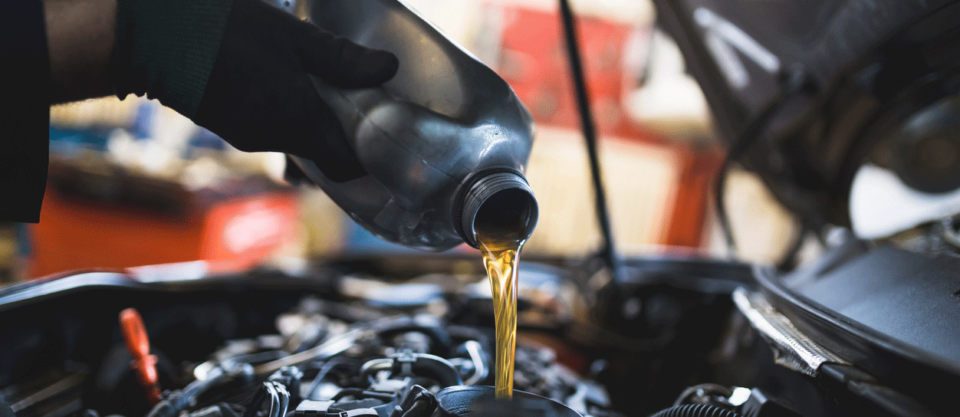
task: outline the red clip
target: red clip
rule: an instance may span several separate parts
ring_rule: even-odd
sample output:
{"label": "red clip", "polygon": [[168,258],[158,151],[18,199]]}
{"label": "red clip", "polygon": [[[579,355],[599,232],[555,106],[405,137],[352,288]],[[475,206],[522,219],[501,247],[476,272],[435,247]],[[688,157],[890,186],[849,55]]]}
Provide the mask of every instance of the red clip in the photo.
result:
{"label": "red clip", "polygon": [[145,390],[147,399],[151,406],[159,402],[161,394],[156,366],[157,357],[150,354],[150,343],[141,317],[135,308],[127,308],[120,313],[121,330],[128,349],[133,358],[131,366],[136,372],[140,383]]}

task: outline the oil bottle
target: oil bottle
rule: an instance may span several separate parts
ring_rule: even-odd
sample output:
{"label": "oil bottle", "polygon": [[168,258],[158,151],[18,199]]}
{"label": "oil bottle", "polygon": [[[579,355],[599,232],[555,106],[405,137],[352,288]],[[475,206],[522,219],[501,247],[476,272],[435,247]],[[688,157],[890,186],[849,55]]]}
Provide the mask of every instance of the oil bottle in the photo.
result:
{"label": "oil bottle", "polygon": [[348,140],[369,175],[339,183],[328,180],[311,160],[291,158],[312,181],[318,185],[359,224],[382,239],[421,249],[444,250],[465,242],[478,248],[475,220],[482,209],[492,221],[511,225],[528,237],[537,223],[537,202],[523,174],[531,150],[534,126],[530,114],[507,83],[481,62],[450,39],[406,5],[396,0],[305,0],[303,9],[312,22],[324,29],[368,47],[386,50],[396,54],[401,64],[394,78],[380,87],[367,89],[336,89],[318,78],[312,78],[318,93],[338,116]]}

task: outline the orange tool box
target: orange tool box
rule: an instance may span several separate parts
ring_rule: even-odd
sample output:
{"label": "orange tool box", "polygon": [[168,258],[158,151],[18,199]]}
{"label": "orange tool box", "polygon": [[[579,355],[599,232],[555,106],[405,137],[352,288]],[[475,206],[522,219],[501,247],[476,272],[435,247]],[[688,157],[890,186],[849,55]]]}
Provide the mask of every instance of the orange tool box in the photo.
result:
{"label": "orange tool box", "polygon": [[263,179],[240,181],[229,186],[230,190],[220,192],[211,190],[189,191],[175,182],[135,176],[85,172],[78,168],[53,163],[39,223],[30,227],[30,256],[28,276],[37,277],[67,270],[91,268],[123,268],[144,265],[199,260],[233,261],[238,265],[253,265],[274,253],[285,243],[297,237],[299,220],[297,194],[291,189],[282,187]]}

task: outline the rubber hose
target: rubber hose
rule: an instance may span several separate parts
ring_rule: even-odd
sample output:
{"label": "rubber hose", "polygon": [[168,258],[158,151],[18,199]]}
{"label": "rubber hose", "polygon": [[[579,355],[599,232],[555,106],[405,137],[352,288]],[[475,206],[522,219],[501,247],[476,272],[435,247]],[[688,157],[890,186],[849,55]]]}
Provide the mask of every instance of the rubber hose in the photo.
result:
{"label": "rubber hose", "polygon": [[197,398],[211,387],[221,382],[227,378],[227,374],[220,368],[214,368],[208,379],[194,381],[189,384],[181,391],[177,391],[155,405],[148,414],[147,417],[175,417],[185,410],[194,405]]}
{"label": "rubber hose", "polygon": [[686,405],[675,406],[659,411],[649,417],[742,417],[739,413],[714,406],[701,404],[688,404]]}

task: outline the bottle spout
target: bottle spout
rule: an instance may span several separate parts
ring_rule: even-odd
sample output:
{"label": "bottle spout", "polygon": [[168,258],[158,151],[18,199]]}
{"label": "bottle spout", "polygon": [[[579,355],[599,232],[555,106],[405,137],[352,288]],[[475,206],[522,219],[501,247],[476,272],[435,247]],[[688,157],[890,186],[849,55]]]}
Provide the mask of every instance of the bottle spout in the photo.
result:
{"label": "bottle spout", "polygon": [[479,232],[503,239],[526,240],[534,232],[538,219],[538,205],[535,197],[526,180],[521,174],[513,172],[499,172],[486,175],[475,181],[463,195],[460,228],[460,232],[469,246],[478,247],[477,238]]}

